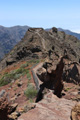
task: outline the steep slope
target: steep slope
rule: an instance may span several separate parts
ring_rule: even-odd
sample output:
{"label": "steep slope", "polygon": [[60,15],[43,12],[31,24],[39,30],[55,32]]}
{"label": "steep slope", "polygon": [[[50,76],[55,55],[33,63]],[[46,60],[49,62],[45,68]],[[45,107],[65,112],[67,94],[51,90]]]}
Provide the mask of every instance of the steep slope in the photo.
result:
{"label": "steep slope", "polygon": [[69,59],[75,61],[79,61],[80,55],[80,42],[76,37],[69,35],[68,35],[63,32],[59,31],[55,28],[53,28],[49,31],[45,31],[44,29],[40,28],[29,28],[24,37],[19,44],[15,46],[13,50],[1,61],[0,66],[1,69],[13,63],[23,59],[40,58],[46,58],[47,56],[51,57],[53,56],[57,56],[58,58],[64,54],[67,53]]}
{"label": "steep slope", "polygon": [[1,48],[0,53],[0,59],[7,53],[21,40],[25,34],[25,33],[29,27],[27,26],[20,26],[8,27],[10,28],[6,27],[0,26],[0,50]]}

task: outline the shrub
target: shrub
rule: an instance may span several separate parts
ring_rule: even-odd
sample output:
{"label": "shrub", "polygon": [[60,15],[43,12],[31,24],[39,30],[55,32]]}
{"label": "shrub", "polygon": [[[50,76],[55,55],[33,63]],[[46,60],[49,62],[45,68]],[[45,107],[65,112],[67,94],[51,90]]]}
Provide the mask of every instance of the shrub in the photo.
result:
{"label": "shrub", "polygon": [[29,73],[27,73],[27,76],[28,80],[31,80],[31,74]]}
{"label": "shrub", "polygon": [[26,70],[24,68],[20,68],[15,71],[16,74],[20,74],[24,72]]}
{"label": "shrub", "polygon": [[73,88],[64,88],[64,91],[67,92],[71,89]]}
{"label": "shrub", "polygon": [[29,74],[29,70],[23,68],[19,68],[19,69],[12,71],[9,73],[5,73],[0,79],[0,86],[2,86],[6,85],[12,81],[12,80],[16,80],[20,78],[20,77],[26,75],[24,74],[28,74],[28,78],[30,81],[31,78]]}
{"label": "shrub", "polygon": [[37,90],[35,88],[32,84],[28,84],[28,86],[24,93],[28,99],[32,99],[35,98],[37,94]]}
{"label": "shrub", "polygon": [[33,59],[27,62],[29,64],[36,64],[40,62],[40,60],[38,59]]}
{"label": "shrub", "polygon": [[28,66],[30,65],[27,63],[23,64],[22,63],[21,68],[29,67]]}
{"label": "shrub", "polygon": [[9,74],[11,73],[7,74],[9,73],[5,74],[1,77],[0,82],[0,86],[6,85],[12,81],[14,77],[14,74]]}

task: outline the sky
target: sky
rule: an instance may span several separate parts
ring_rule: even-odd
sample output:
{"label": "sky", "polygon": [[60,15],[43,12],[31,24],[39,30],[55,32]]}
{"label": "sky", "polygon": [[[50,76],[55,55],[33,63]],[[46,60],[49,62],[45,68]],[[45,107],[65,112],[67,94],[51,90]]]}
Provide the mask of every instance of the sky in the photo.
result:
{"label": "sky", "polygon": [[37,27],[50,28],[55,27],[59,28],[59,27],[64,29],[68,29],[72,31],[80,33],[80,0],[0,0],[0,25],[7,27],[9,27],[19,25],[26,25],[32,27]]}

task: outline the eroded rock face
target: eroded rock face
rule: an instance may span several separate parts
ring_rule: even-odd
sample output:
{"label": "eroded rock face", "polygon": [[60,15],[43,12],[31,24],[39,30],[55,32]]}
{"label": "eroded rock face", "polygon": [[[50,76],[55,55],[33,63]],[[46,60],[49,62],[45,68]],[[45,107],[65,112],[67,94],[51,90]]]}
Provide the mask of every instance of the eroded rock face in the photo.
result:
{"label": "eroded rock face", "polygon": [[14,112],[16,109],[18,105],[17,103],[13,104],[11,104],[10,100],[9,102],[9,97],[7,93],[5,92],[0,98],[0,120],[12,120],[14,119],[10,119],[10,114]]}
{"label": "eroded rock face", "polygon": [[72,83],[79,84],[80,82],[80,64],[76,62],[69,62],[71,63],[66,64],[64,69],[63,76],[63,80],[67,82]]}
{"label": "eroded rock face", "polygon": [[61,92],[63,88],[63,82],[62,77],[64,65],[63,59],[65,58],[63,57],[62,57],[59,62],[56,66],[52,65],[52,63],[48,63],[48,62],[43,65],[43,67],[38,70],[37,74],[39,78],[39,79],[44,83],[40,85],[40,88],[36,102],[40,101],[39,100],[39,96],[40,98],[41,99],[43,95],[42,94],[42,93],[45,87],[46,88],[53,90],[55,95],[57,95],[59,98],[61,96]]}

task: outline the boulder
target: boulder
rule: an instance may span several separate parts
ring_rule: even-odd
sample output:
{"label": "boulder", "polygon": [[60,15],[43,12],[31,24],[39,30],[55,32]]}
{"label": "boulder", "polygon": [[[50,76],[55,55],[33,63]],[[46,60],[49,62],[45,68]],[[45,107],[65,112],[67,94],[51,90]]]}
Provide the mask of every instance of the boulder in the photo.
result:
{"label": "boulder", "polygon": [[59,30],[55,27],[54,27],[50,30],[53,30],[51,31],[57,33],[58,31]]}
{"label": "boulder", "polygon": [[10,120],[16,120],[20,115],[20,113],[16,111],[17,112],[14,112],[8,116]]}
{"label": "boulder", "polygon": [[11,105],[11,112],[14,112],[16,109],[18,105],[18,103],[15,103]]}
{"label": "boulder", "polygon": [[71,115],[72,120],[80,120],[80,102],[78,103],[72,108]]}
{"label": "boulder", "polygon": [[36,103],[35,102],[36,106],[35,108],[31,110],[26,113],[24,113],[17,119],[20,120],[71,120],[70,118],[71,110],[76,103],[71,100],[67,100],[62,98],[60,99],[56,96],[54,95],[50,92],[46,94],[44,98],[44,100],[43,98],[40,102]]}

